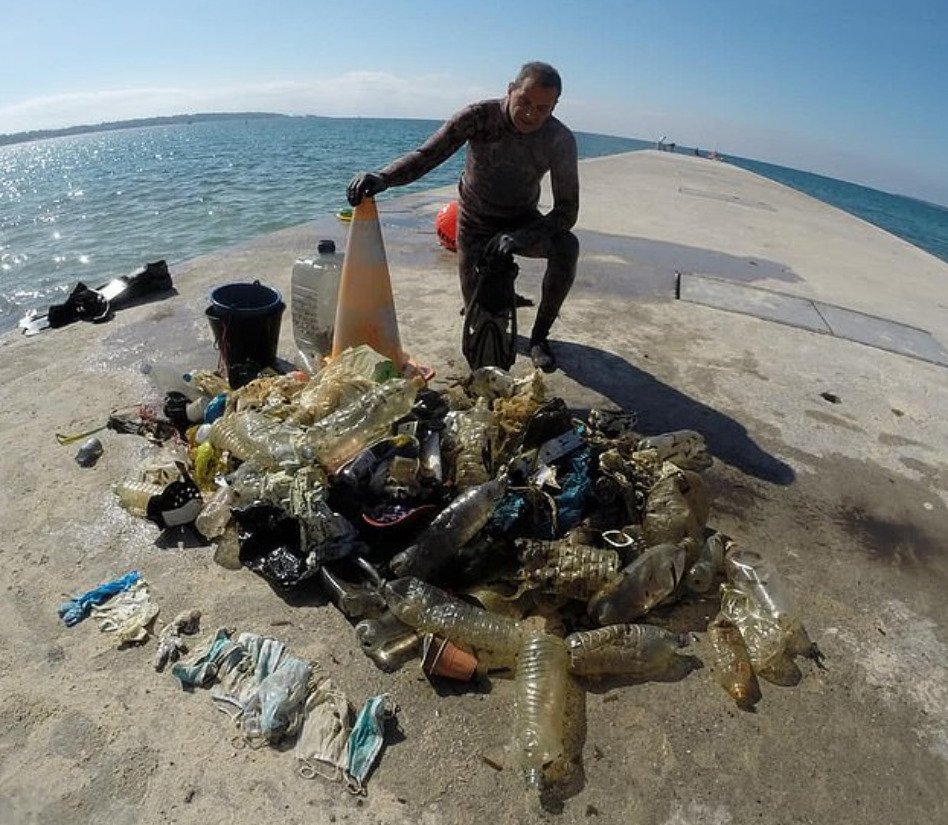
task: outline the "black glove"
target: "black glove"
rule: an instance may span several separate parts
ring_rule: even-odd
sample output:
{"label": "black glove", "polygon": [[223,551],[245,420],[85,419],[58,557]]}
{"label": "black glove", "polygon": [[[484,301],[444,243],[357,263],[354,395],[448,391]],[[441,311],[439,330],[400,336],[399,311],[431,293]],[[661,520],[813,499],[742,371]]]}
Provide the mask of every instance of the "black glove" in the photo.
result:
{"label": "black glove", "polygon": [[513,234],[501,232],[496,234],[487,244],[484,250],[483,254],[486,259],[501,260],[505,258],[510,258],[514,254],[520,250],[521,246]]}
{"label": "black glove", "polygon": [[358,206],[365,197],[373,197],[387,189],[388,185],[383,175],[371,172],[363,172],[354,176],[347,187],[347,199],[352,206]]}

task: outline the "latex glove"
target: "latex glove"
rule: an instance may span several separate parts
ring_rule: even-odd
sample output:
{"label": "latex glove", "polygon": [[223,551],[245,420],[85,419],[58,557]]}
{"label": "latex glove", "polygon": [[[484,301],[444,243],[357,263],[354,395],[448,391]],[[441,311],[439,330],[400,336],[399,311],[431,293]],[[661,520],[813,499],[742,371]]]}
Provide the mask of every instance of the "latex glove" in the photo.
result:
{"label": "latex glove", "polygon": [[518,251],[521,245],[513,234],[501,232],[496,234],[488,243],[485,248],[483,253],[486,258],[492,258],[496,259],[510,257]]}
{"label": "latex glove", "polygon": [[354,176],[347,187],[347,198],[352,207],[360,204],[365,197],[373,197],[387,189],[388,185],[383,175],[371,172],[363,172]]}

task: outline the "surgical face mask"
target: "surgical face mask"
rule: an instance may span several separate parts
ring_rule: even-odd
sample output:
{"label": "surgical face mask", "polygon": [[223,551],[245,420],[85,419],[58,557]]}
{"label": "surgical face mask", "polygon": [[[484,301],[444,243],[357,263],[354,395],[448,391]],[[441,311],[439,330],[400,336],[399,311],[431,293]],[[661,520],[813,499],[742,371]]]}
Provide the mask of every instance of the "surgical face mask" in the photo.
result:
{"label": "surgical face mask", "polygon": [[319,776],[337,782],[343,778],[347,765],[347,746],[351,728],[351,708],[346,695],[335,687],[330,679],[326,678],[318,684],[307,700],[304,724],[295,748],[299,774],[307,780]]}
{"label": "surgical face mask", "polygon": [[352,793],[360,794],[365,792],[364,785],[366,779],[379,755],[384,743],[384,719],[394,717],[397,707],[391,694],[381,694],[366,701],[359,714],[349,738],[347,758],[346,783]]}

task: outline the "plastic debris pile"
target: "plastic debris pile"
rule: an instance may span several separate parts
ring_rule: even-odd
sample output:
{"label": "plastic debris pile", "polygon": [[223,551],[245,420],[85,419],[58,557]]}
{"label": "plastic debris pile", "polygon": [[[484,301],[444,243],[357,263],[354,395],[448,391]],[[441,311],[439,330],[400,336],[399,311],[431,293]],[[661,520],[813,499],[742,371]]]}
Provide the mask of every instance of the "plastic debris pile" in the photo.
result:
{"label": "plastic debris pile", "polygon": [[[426,674],[462,678],[505,670],[514,676],[517,701],[515,751],[528,786],[542,788],[562,781],[576,755],[567,753],[568,693],[584,680],[618,676],[641,680],[685,677],[696,659],[681,652],[695,639],[663,628],[676,602],[720,596],[720,608],[707,629],[716,679],[739,706],[749,710],[761,699],[758,677],[784,686],[800,681],[799,657],[821,658],[771,561],[708,527],[709,500],[701,473],[713,463],[700,433],[685,430],[644,437],[635,431],[634,413],[595,409],[578,421],[560,398],[548,398],[540,371],[522,378],[487,366],[437,392],[420,380],[398,377],[391,362],[364,346],[347,351],[318,372],[261,377],[232,392],[216,374],[172,375],[164,410],[181,437],[169,440],[139,475],[116,486],[119,501],[131,512],[164,527],[189,524],[216,545],[215,558],[251,568],[280,593],[319,587],[353,624],[358,645],[386,672],[420,656]],[[298,753],[303,774],[341,776],[358,788],[365,779],[339,746],[347,731],[339,691],[298,660],[286,659],[249,693],[244,685],[228,686],[214,698],[239,709],[245,730],[267,737],[272,722],[261,688],[281,673],[281,697],[292,697],[292,714],[280,711],[279,731],[293,732],[307,715],[322,719],[316,745],[301,734]],[[220,633],[199,662],[173,667],[177,679],[241,648],[243,657],[256,641],[244,634],[235,642]],[[382,713],[375,713],[375,733],[360,747],[367,754],[379,747]],[[223,685],[228,673],[216,666]]]}

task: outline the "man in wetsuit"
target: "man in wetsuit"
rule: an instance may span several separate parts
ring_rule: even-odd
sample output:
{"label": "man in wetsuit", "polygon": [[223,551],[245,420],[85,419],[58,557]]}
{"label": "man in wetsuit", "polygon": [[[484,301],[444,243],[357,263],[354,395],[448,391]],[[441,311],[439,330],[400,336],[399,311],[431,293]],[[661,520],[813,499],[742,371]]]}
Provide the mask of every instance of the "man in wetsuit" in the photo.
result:
{"label": "man in wetsuit", "polygon": [[[363,172],[353,178],[346,193],[352,206],[391,187],[414,182],[452,156],[466,143],[468,149],[460,182],[457,239],[459,275],[465,306],[469,306],[477,285],[476,267],[483,255],[499,257],[514,255],[547,259],[541,298],[530,339],[529,353],[534,364],[549,373],[557,367],[548,342],[549,331],[574,280],[579,250],[578,238],[570,231],[578,218],[579,196],[576,141],[571,131],[552,115],[563,88],[558,71],[544,62],[525,63],[503,98],[475,102],[456,113],[421,146],[377,172]],[[552,210],[544,215],[538,211],[541,179],[549,171],[554,202]]]}

